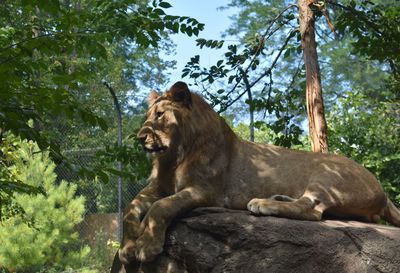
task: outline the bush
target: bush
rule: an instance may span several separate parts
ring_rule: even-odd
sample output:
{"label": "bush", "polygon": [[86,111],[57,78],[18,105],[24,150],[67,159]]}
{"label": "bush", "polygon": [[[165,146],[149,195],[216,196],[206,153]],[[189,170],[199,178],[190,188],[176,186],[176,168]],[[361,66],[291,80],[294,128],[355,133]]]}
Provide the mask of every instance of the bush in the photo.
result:
{"label": "bush", "polygon": [[329,142],[331,151],[345,155],[353,159],[361,164],[375,174],[389,196],[399,207],[400,205],[400,178],[398,174],[400,167],[400,131],[399,108],[400,104],[396,100],[380,101],[376,99],[366,97],[355,91],[347,94],[347,96],[339,100],[337,105],[333,107],[328,117],[329,131]]}
{"label": "bush", "polygon": [[51,267],[62,270],[80,267],[90,251],[89,246],[82,246],[77,242],[78,234],[72,231],[75,225],[82,221],[84,210],[84,198],[75,196],[77,186],[63,181],[56,183],[55,165],[50,159],[48,153],[40,152],[36,144],[29,142],[22,142],[16,152],[16,160],[12,171],[19,180],[29,185],[42,187],[45,193],[36,195],[22,194],[15,194],[13,201],[23,209],[25,215],[16,215],[5,220],[0,225],[0,265],[10,271],[15,270],[19,272],[43,272],[42,269]]}

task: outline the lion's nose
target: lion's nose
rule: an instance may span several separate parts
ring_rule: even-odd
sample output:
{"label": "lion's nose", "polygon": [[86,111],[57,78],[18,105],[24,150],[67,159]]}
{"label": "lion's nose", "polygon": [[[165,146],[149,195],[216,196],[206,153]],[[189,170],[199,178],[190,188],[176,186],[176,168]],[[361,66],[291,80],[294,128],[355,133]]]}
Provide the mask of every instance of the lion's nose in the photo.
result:
{"label": "lion's nose", "polygon": [[142,145],[145,144],[146,140],[148,135],[145,133],[141,131],[140,131],[137,136],[137,137],[139,141]]}
{"label": "lion's nose", "polygon": [[147,126],[145,126],[141,128],[137,135],[137,137],[139,141],[142,145],[144,145],[148,137],[152,134],[152,130],[151,127]]}

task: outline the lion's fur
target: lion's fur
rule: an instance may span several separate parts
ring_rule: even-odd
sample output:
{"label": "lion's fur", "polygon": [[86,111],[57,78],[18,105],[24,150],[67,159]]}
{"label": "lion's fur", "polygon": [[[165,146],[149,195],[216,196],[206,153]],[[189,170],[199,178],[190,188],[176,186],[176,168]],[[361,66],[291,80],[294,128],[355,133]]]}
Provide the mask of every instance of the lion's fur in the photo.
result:
{"label": "lion's fur", "polygon": [[[220,206],[235,209],[248,209],[255,214],[276,216],[307,220],[319,220],[326,214],[337,217],[347,217],[376,222],[382,217],[395,225],[400,226],[400,213],[387,198],[381,186],[374,176],[364,168],[350,159],[336,155],[296,151],[266,144],[257,144],[239,139],[221,117],[197,94],[190,92],[186,84],[179,81],[161,97],[153,93],[149,98],[149,110],[147,114],[147,120],[138,135],[144,146],[153,156],[153,170],[149,180],[149,184],[135,199],[128,208],[125,214],[124,242],[120,254],[121,260],[129,260],[133,251],[137,259],[144,261],[149,260],[162,250],[165,231],[170,221],[181,213],[199,206]],[[129,232],[139,225],[141,220],[141,231]]]}
{"label": "lion's fur", "polygon": [[[190,109],[184,108],[179,111],[190,112],[184,114],[184,119],[182,120],[182,124],[180,124],[184,138],[184,143],[192,150],[197,150],[195,146],[200,146],[207,145],[211,142],[217,142],[221,137],[221,133],[225,124],[226,123],[221,122],[221,118],[217,114],[198,94],[192,93],[192,104]],[[196,141],[194,142],[194,138]]]}

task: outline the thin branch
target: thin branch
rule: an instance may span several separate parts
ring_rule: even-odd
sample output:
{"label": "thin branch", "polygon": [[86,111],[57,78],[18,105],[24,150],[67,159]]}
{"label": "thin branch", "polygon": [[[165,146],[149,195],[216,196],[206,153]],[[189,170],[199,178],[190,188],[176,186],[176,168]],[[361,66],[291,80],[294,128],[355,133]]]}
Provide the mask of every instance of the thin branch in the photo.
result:
{"label": "thin branch", "polygon": [[[265,36],[265,40],[267,40],[274,34],[284,26],[282,25],[281,25],[270,32],[266,38]],[[232,94],[241,81],[239,80],[235,85],[230,91],[226,93],[226,96],[228,96]],[[246,74],[248,71],[248,69],[252,63],[252,61],[249,65],[248,67],[247,65]]]}
{"label": "thin branch", "polygon": [[286,39],[283,45],[280,49],[276,57],[272,63],[269,69],[268,69],[250,86],[254,86],[260,80],[265,76],[269,74],[275,66],[284,49],[285,49],[290,40],[298,30],[297,29],[295,30],[290,32],[290,33]]}
{"label": "thin branch", "polygon": [[30,37],[22,40],[0,49],[0,53],[12,48],[15,47],[19,46],[21,44],[34,40],[45,37],[48,37],[55,36],[55,33],[47,33],[49,34],[44,34],[33,37]]}
{"label": "thin branch", "polygon": [[247,92],[249,88],[251,88],[255,85],[263,78],[272,72],[272,70],[275,66],[283,51],[286,47],[290,40],[298,30],[297,29],[292,31],[291,31],[284,43],[278,52],[277,56],[276,56],[271,65],[267,70],[263,73],[253,82],[241,93],[240,93],[238,97],[226,104],[224,108],[219,111],[219,113],[226,111],[228,107],[229,107],[237,101]]}
{"label": "thin branch", "polygon": [[240,67],[239,66],[239,71],[241,72],[243,79],[244,82],[247,90],[249,102],[250,123],[249,125],[250,131],[250,141],[253,142],[254,142],[255,138],[254,133],[254,116],[253,99],[250,84],[248,80],[248,76],[246,72]]}
{"label": "thin branch", "polygon": [[[269,82],[267,102],[266,105],[270,105],[272,90],[273,79],[272,76],[272,70],[271,73],[269,75]],[[265,120],[267,110],[265,107],[264,118]]]}
{"label": "thin branch", "polygon": [[293,87],[294,84],[297,77],[301,70],[302,66],[302,59],[299,59],[299,63],[298,64],[295,72],[292,78],[290,83],[286,89],[286,92]]}
{"label": "thin branch", "polygon": [[[278,19],[282,17],[283,14],[288,10],[295,7],[297,8],[297,4],[291,4],[286,7],[275,17],[269,21],[269,24],[266,30],[261,36],[260,42],[258,46],[258,47],[254,53],[254,55],[250,62],[244,71],[247,74],[248,71],[258,55],[264,44],[264,42],[266,38],[272,27]],[[227,94],[227,96],[228,96],[233,93],[239,84],[242,78],[241,78]],[[275,31],[279,29],[278,27],[276,30],[272,32],[272,34],[276,32]]]}
{"label": "thin branch", "polygon": [[362,21],[363,21],[377,33],[382,36],[383,34],[379,29],[379,28],[374,22],[370,21],[368,17],[362,12],[348,6],[345,6],[341,4],[337,3],[333,1],[328,1],[331,5],[336,6],[350,13],[358,18],[362,19]]}
{"label": "thin branch", "polygon": [[337,38],[337,35],[335,27],[330,18],[328,9],[327,8],[325,4],[324,7],[322,10],[322,12],[324,16],[328,26],[334,35],[335,39]]}
{"label": "thin branch", "polygon": [[114,104],[116,112],[117,112],[118,131],[118,146],[120,147],[122,143],[122,114],[120,104],[114,90],[108,82],[104,80],[103,83],[103,84],[109,91],[113,99]]}

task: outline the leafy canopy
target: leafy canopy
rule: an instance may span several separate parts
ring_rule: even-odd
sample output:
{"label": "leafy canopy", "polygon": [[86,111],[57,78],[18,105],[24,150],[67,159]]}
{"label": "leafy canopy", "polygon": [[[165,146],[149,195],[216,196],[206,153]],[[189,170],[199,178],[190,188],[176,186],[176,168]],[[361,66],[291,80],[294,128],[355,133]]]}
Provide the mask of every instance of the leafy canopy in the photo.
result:
{"label": "leafy canopy", "polygon": [[[110,49],[123,45],[127,48],[139,48],[144,49],[158,46],[162,41],[166,33],[183,33],[190,36],[198,34],[205,26],[191,17],[167,15],[166,11],[171,5],[163,0],[145,1],[133,1],[79,0],[65,1],[55,0],[47,1],[7,0],[2,2],[0,12],[0,99],[0,143],[2,143],[4,134],[11,133],[23,140],[34,140],[42,151],[48,150],[52,158],[58,163],[64,159],[60,151],[60,145],[46,128],[50,128],[49,119],[59,117],[71,121],[82,121],[91,126],[107,130],[108,126],[106,120],[95,114],[81,98],[92,94],[92,89],[86,87],[99,77],[100,70],[108,60]],[[11,164],[0,155],[2,160],[0,167],[0,173],[2,181],[0,191],[9,196],[20,187],[25,191],[33,191],[31,187],[15,183],[8,170]],[[100,168],[85,174],[94,176]],[[5,196],[3,203],[8,200]],[[107,177],[103,173],[101,177]]]}

